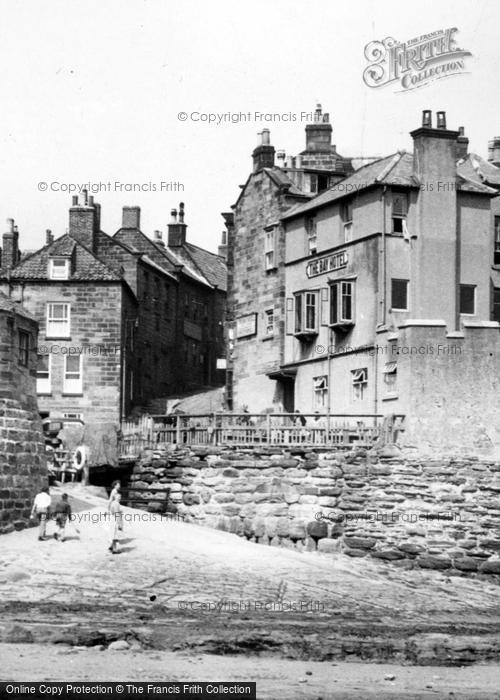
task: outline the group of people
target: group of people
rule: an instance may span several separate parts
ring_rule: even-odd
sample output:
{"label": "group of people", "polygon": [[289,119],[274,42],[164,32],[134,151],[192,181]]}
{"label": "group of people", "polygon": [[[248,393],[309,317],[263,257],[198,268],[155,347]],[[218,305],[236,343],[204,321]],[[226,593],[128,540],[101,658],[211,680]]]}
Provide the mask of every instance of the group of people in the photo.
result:
{"label": "group of people", "polygon": [[[57,530],[52,534],[53,539],[63,542],[66,538],[66,527],[72,516],[72,511],[67,493],[62,493],[59,500],[53,506],[49,487],[45,486],[35,497],[30,518],[38,520],[38,540],[43,541],[49,538],[47,534],[47,524],[50,519],[54,519]],[[110,538],[108,550],[114,554],[118,553],[119,534],[123,529],[123,516],[121,506],[121,482],[117,480],[112,483],[112,487],[107,506],[110,523]],[[76,532],[80,534],[79,529],[75,527]]]}
{"label": "group of people", "polygon": [[36,518],[39,524],[38,533],[38,540],[43,542],[47,537],[47,521],[53,517],[56,523],[57,529],[53,534],[53,538],[62,542],[65,540],[65,531],[68,520],[71,518],[72,512],[67,493],[60,494],[62,495],[53,507],[48,485],[35,497],[31,514],[32,519]]}

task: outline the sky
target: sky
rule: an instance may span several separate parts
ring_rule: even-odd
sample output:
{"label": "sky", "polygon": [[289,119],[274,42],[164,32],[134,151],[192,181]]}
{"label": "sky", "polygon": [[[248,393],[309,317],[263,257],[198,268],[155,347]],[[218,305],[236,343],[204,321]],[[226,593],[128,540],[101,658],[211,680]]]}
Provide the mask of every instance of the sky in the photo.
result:
{"label": "sky", "polygon": [[[318,101],[329,114],[338,151],[345,156],[383,156],[403,148],[411,150],[410,131],[420,126],[422,109],[446,110],[448,129],[464,125],[471,151],[487,156],[487,141],[500,132],[499,45],[500,5],[496,0],[420,1],[418,5],[389,1],[360,0],[344,3],[321,0],[255,0],[247,4],[218,0],[206,4],[193,0],[87,0],[84,4],[66,0],[3,2],[0,30],[2,106],[1,113],[0,232],[7,230],[6,218],[14,218],[19,228],[21,249],[35,249],[44,244],[47,227],[57,236],[66,233],[72,186],[93,185],[102,208],[102,229],[112,235],[120,226],[122,205],[140,205],[142,230],[150,236],[155,228],[166,232],[170,209],[184,201],[189,241],[216,251],[224,225],[221,212],[230,210],[251,170],[251,154],[262,128],[270,128],[272,145],[294,155],[305,148],[303,113],[311,113]],[[456,43],[473,55],[465,59],[465,71],[409,91],[393,84],[370,88],[362,81],[366,66],[365,45],[391,36],[401,42],[449,27],[457,28]],[[208,123],[201,115],[251,113],[251,121]],[[255,118],[255,113],[285,116],[280,119]],[[126,191],[133,183],[143,188],[140,192]],[[296,121],[286,121],[287,115],[295,115]]]}

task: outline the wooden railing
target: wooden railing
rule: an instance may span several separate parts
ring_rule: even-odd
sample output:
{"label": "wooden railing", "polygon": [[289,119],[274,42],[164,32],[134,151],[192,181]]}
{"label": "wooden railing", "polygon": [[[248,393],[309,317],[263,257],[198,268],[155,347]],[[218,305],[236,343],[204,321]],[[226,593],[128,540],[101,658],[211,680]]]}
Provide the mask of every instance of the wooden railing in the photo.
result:
{"label": "wooden railing", "polygon": [[357,415],[351,414],[320,415],[316,414],[289,414],[212,413],[206,414],[144,416],[138,423],[128,422],[122,423],[119,444],[120,458],[135,458],[145,449],[160,449],[166,445],[188,446],[197,445],[268,446],[336,446],[345,447],[355,444],[370,447],[378,437],[385,442],[393,442],[402,426],[403,416],[385,416],[370,414]]}

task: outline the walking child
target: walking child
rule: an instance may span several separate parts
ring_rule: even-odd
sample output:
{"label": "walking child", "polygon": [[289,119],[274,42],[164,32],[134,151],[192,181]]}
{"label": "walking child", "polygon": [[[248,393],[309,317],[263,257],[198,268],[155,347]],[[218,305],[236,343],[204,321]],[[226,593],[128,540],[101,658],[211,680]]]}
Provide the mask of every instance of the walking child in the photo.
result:
{"label": "walking child", "polygon": [[51,498],[49,492],[49,487],[47,486],[42,489],[35,497],[31,514],[31,518],[37,518],[39,525],[38,536],[38,540],[41,541],[45,540],[47,521],[50,514]]}
{"label": "walking child", "polygon": [[72,514],[71,507],[68,501],[68,495],[64,492],[54,509],[56,522],[58,530],[54,535],[54,539],[64,542],[65,537],[65,529],[68,519],[70,519]]}

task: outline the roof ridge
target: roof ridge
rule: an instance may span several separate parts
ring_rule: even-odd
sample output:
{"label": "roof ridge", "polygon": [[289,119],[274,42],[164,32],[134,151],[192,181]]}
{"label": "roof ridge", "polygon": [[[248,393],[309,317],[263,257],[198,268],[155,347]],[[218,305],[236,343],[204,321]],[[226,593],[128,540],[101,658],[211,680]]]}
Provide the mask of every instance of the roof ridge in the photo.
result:
{"label": "roof ridge", "polygon": [[390,173],[394,168],[401,160],[404,153],[399,151],[397,153],[393,154],[392,159],[387,165],[381,173],[375,178],[375,182],[382,182]]}
{"label": "roof ridge", "polygon": [[219,254],[204,248],[193,243],[187,242],[186,245],[188,245],[204,252],[222,260],[224,260],[223,256],[220,256]]}
{"label": "roof ridge", "polygon": [[187,245],[191,245],[189,244],[185,244],[184,246],[180,246],[187,252],[189,258],[191,261],[194,267],[197,271],[203,278],[208,286],[213,287],[213,286],[209,281],[207,278],[204,270],[200,268],[200,267],[194,259],[191,254],[191,253],[187,247]]}

